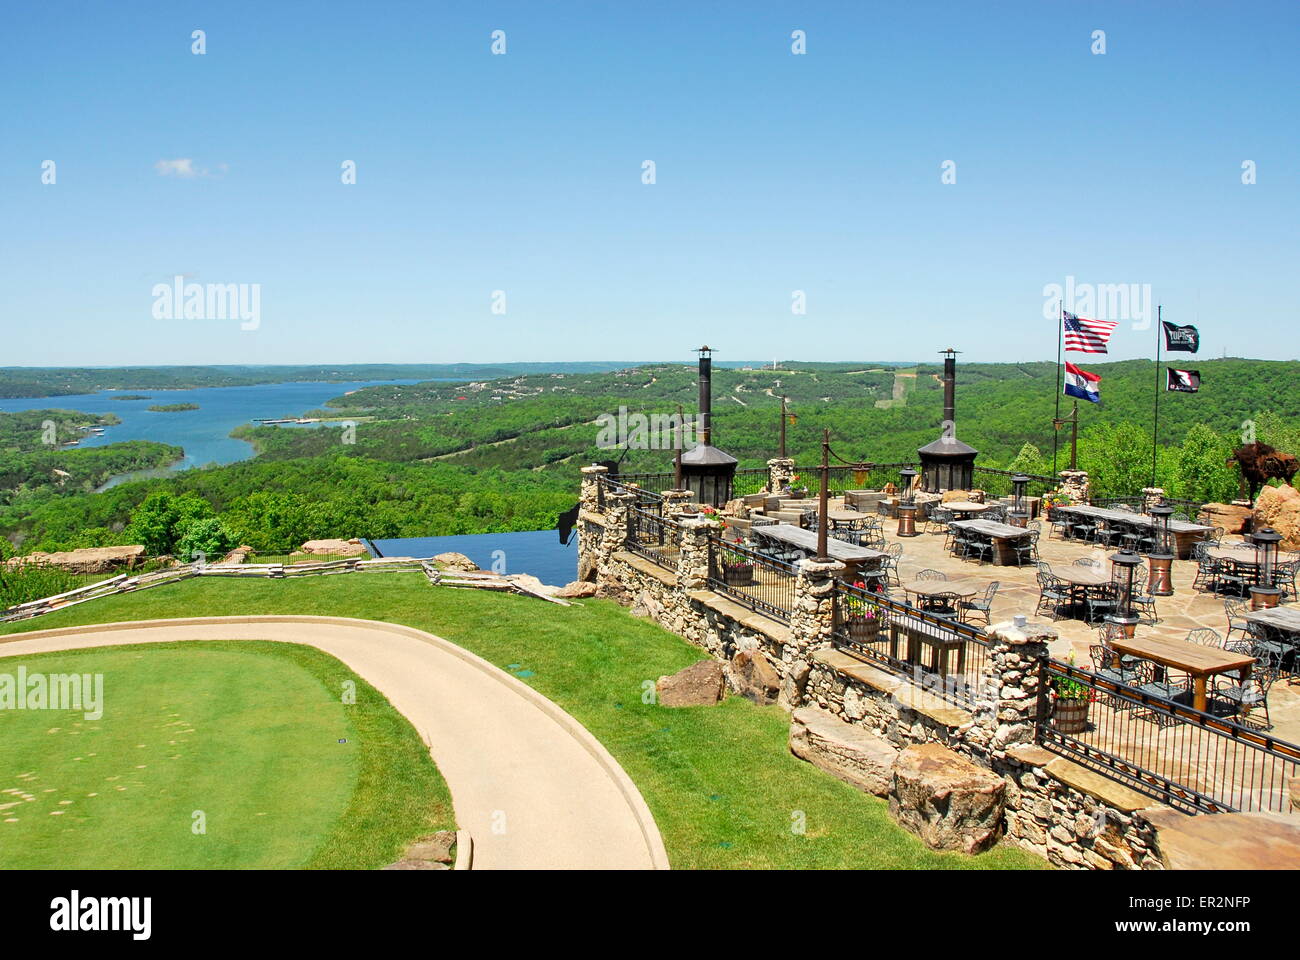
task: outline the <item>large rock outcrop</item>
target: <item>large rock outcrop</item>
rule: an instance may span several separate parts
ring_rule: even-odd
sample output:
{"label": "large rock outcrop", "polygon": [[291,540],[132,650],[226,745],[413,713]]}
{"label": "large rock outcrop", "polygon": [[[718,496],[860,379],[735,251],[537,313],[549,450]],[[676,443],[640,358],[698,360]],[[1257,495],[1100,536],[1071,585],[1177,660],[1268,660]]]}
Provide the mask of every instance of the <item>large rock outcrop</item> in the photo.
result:
{"label": "large rock outcrop", "polygon": [[680,707],[714,705],[723,698],[725,691],[724,671],[721,664],[712,660],[702,660],[670,676],[661,676],[656,685],[657,700],[660,705],[667,707]]}
{"label": "large rock outcrop", "polygon": [[86,548],[69,551],[49,553],[36,552],[6,561],[10,566],[28,563],[42,564],[57,567],[74,573],[87,574],[110,573],[124,568],[131,569],[146,558],[145,546],[140,545]]}
{"label": "large rock outcrop", "polygon": [[994,844],[999,837],[1003,818],[1005,783],[1001,777],[968,761],[941,744],[928,743],[908,747],[900,753],[894,767],[889,811],[899,823],[916,834],[932,849],[955,850],[970,854],[981,852]]}
{"label": "large rock outcrop", "polygon": [[1271,527],[1284,538],[1281,544],[1282,550],[1293,551],[1300,550],[1300,492],[1288,485],[1276,487],[1264,487],[1260,492],[1256,503],[1254,517],[1254,529],[1258,530],[1266,526]]}
{"label": "large rock outcrop", "polygon": [[758,704],[763,705],[776,703],[781,691],[781,680],[780,676],[763,653],[758,651],[739,651],[732,659],[727,672],[732,691]]}
{"label": "large rock outcrop", "polygon": [[789,744],[793,754],[865,792],[882,797],[889,795],[893,779],[893,768],[899,752],[890,742],[872,733],[862,725],[848,723],[817,707],[803,707],[793,712]]}
{"label": "large rock outcrop", "polygon": [[1207,503],[1201,509],[1198,515],[1198,522],[1211,526],[1223,528],[1226,534],[1240,534],[1249,527],[1252,515],[1250,507],[1242,504]]}
{"label": "large rock outcrop", "polygon": [[463,554],[456,552],[444,552],[433,557],[434,562],[440,569],[461,572],[472,572],[479,571],[479,566]]}
{"label": "large rock outcrop", "polygon": [[369,553],[359,539],[354,538],[349,540],[337,539],[321,539],[307,541],[301,545],[298,552],[311,555],[361,556]]}

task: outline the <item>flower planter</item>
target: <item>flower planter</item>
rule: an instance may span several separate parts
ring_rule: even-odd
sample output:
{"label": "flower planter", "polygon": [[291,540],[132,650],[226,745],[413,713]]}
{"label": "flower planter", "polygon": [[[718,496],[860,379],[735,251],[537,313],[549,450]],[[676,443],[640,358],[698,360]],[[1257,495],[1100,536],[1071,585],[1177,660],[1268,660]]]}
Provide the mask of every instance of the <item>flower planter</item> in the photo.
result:
{"label": "flower planter", "polygon": [[724,582],[730,585],[738,586],[751,585],[755,583],[753,566],[748,564],[729,566],[723,567]]}
{"label": "flower planter", "polygon": [[1064,733],[1077,733],[1084,732],[1087,728],[1090,703],[1088,699],[1073,699],[1057,698],[1054,704],[1052,722],[1054,727]]}
{"label": "flower planter", "polygon": [[877,640],[880,632],[881,626],[879,619],[873,618],[871,619],[857,619],[848,621],[848,630],[851,641],[861,643],[870,643]]}

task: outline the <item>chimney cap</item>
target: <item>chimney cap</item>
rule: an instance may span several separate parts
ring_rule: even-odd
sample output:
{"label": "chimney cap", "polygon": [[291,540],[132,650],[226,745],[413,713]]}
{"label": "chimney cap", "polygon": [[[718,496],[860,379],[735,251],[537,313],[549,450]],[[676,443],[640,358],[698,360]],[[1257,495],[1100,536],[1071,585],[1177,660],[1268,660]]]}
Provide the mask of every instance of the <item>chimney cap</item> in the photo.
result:
{"label": "chimney cap", "polygon": [[939,351],[940,354],[951,356],[954,356],[959,353],[964,352],[950,347]]}
{"label": "chimney cap", "polygon": [[701,354],[711,353],[713,349],[706,344],[699,348],[694,351]]}

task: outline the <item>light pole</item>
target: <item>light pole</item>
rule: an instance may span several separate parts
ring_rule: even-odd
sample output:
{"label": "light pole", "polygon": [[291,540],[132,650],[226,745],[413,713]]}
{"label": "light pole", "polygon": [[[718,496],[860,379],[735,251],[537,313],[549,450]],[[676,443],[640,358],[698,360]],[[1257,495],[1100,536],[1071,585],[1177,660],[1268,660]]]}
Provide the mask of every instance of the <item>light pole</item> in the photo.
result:
{"label": "light pole", "polygon": [[827,563],[830,559],[828,552],[828,508],[829,428],[823,430],[818,516],[817,563]]}

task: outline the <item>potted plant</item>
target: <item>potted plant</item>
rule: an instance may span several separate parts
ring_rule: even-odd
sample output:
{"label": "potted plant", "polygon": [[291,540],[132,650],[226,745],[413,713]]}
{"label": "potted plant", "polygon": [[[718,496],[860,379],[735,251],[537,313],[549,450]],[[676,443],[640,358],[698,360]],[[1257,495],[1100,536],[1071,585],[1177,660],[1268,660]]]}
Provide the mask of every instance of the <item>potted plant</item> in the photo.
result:
{"label": "potted plant", "polygon": [[724,550],[721,559],[721,564],[724,582],[730,585],[753,585],[755,581],[753,564],[745,555],[733,550]]}
{"label": "potted plant", "polygon": [[[1069,677],[1057,677],[1053,687],[1053,701],[1052,724],[1063,733],[1079,733],[1087,730],[1090,705],[1093,698],[1093,690],[1081,682]],[[1074,658],[1072,653],[1068,661],[1073,667]]]}
{"label": "potted plant", "polygon": [[808,490],[806,486],[800,485],[801,476],[797,474],[793,474],[790,479],[790,494],[793,499],[806,499],[808,496]]}
{"label": "potted plant", "polygon": [[[871,643],[877,639],[882,625],[882,620],[877,606],[859,597],[851,595],[846,598],[845,621],[850,638],[857,643]],[[864,581],[857,581],[853,585],[860,589],[866,589]]]}

